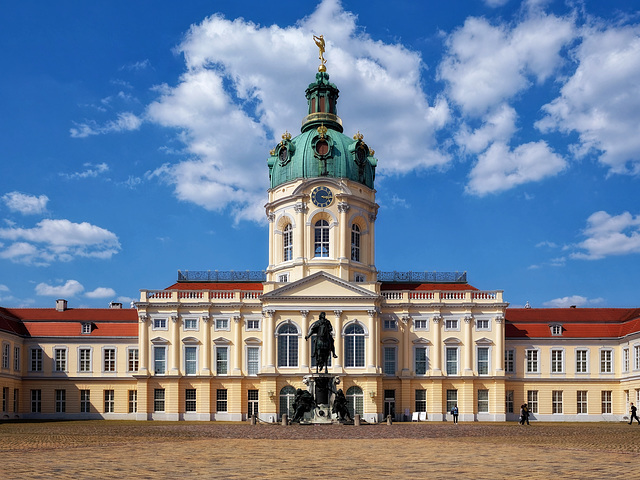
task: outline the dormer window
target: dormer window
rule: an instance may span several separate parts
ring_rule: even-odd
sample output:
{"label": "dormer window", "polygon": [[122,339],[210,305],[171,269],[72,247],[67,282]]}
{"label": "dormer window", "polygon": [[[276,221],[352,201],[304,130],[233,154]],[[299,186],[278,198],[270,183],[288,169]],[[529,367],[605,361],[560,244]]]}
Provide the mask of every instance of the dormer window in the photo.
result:
{"label": "dormer window", "polygon": [[86,334],[91,334],[92,328],[92,324],[89,322],[83,322],[81,328],[81,332],[83,335]]}
{"label": "dormer window", "polygon": [[558,324],[552,324],[551,326],[550,324],[551,334],[554,336],[561,336],[562,334],[562,325]]}

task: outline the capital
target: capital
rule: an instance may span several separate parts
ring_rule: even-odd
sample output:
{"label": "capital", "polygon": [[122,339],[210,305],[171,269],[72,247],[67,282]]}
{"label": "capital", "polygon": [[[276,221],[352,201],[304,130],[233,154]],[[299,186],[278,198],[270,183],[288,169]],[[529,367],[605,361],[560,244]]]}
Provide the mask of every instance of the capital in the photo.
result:
{"label": "capital", "polygon": [[346,202],[342,202],[338,203],[338,211],[341,213],[346,213],[350,209],[350,205]]}
{"label": "capital", "polygon": [[442,316],[438,315],[437,315],[433,317],[433,323],[435,324],[439,324],[442,320]]}
{"label": "capital", "polygon": [[204,323],[208,323],[210,319],[210,316],[208,315],[202,315],[201,318]]}
{"label": "capital", "polygon": [[298,202],[294,204],[294,211],[297,213],[305,213],[307,210],[307,205],[303,202]]}

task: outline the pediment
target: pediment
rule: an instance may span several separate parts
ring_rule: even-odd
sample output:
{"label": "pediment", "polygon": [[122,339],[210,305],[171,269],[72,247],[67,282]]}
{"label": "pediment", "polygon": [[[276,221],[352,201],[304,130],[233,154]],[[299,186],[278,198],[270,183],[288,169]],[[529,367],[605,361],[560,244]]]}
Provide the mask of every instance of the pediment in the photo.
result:
{"label": "pediment", "polygon": [[318,272],[294,282],[289,283],[262,296],[262,300],[307,299],[337,298],[348,299],[368,299],[373,300],[378,298],[377,294],[355,284],[341,279],[325,272]]}
{"label": "pediment", "polygon": [[478,345],[492,345],[493,343],[494,342],[490,339],[485,337],[478,339],[474,342]]}

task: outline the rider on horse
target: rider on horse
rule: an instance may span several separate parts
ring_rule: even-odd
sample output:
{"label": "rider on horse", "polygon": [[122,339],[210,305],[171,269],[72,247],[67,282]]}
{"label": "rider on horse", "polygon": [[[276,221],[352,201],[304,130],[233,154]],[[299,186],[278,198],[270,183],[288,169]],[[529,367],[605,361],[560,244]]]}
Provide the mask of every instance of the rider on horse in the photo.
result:
{"label": "rider on horse", "polygon": [[308,333],[305,337],[306,341],[313,333],[317,336],[312,357],[316,359],[316,364],[326,365],[328,362],[328,358],[319,358],[320,350],[320,344],[323,343],[329,346],[328,352],[332,354],[333,358],[337,358],[335,351],[334,339],[332,333],[333,329],[330,321],[326,317],[325,312],[321,312],[318,321],[314,322],[310,328]]}

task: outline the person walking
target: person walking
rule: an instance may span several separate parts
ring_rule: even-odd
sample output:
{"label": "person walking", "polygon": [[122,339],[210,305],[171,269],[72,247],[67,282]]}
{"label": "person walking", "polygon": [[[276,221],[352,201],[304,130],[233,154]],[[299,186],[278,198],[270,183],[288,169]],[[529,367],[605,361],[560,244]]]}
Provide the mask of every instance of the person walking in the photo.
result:
{"label": "person walking", "polygon": [[458,413],[459,415],[457,404],[452,408],[451,413],[453,417],[453,423],[456,424],[458,423]]}
{"label": "person walking", "polygon": [[525,419],[525,404],[521,405],[520,410],[519,423],[520,425],[524,425]]}
{"label": "person walking", "polygon": [[630,405],[630,419],[629,424],[630,426],[633,422],[634,417],[637,421],[640,426],[640,420],[637,415],[637,410],[636,406],[632,403]]}
{"label": "person walking", "polygon": [[529,420],[529,416],[530,412],[529,411],[528,406],[525,402],[525,404],[523,404],[524,415],[523,416],[523,420],[524,418],[523,425],[525,420],[526,422],[527,423],[525,424],[530,425]]}

